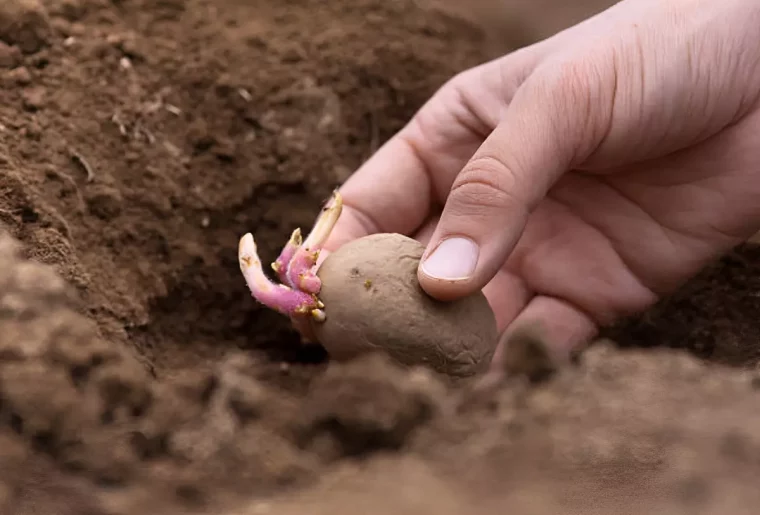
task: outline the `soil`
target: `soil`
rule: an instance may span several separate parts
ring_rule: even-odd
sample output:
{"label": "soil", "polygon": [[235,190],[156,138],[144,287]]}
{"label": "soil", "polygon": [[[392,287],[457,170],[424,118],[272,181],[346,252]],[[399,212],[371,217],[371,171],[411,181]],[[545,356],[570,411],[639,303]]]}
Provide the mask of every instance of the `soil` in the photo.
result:
{"label": "soil", "polygon": [[739,248],[648,314],[622,324],[580,356],[578,362],[538,384],[516,379],[477,396],[465,384],[452,384],[424,369],[402,369],[378,355],[343,364],[331,363],[319,346],[302,346],[283,318],[256,305],[247,292],[235,259],[238,237],[254,231],[265,256],[273,258],[295,226],[308,227],[322,202],[450,76],[487,58],[488,38],[471,23],[411,0],[257,0],[5,0],[0,3],[0,501],[0,514],[58,515],[355,513],[358,502],[367,513],[721,513],[752,513],[760,500],[760,343],[760,246]]}

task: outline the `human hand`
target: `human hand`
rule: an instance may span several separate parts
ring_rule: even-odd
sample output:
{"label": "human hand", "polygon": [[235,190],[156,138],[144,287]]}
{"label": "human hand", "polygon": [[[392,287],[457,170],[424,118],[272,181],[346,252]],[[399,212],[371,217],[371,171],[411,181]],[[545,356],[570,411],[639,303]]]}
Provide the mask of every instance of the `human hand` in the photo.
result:
{"label": "human hand", "polygon": [[510,333],[537,322],[544,327],[543,337],[560,355],[591,339],[601,327],[625,315],[640,312],[678,287],[707,264],[760,229],[760,48],[757,44],[760,4],[755,0],[678,0],[624,0],[606,11],[548,39],[462,73],[443,86],[420,111],[343,185],[344,212],[325,248],[330,251],[355,238],[378,232],[398,232],[414,236],[428,246],[418,273],[421,286],[432,296],[446,301],[483,289],[496,315],[499,328]]}

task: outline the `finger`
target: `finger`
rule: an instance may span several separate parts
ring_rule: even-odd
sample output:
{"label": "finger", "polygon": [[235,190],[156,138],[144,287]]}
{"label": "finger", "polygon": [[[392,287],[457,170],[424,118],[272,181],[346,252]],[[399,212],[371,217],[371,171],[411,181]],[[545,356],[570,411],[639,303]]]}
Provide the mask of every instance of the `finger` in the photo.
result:
{"label": "finger", "polygon": [[418,112],[407,126],[389,140],[347,180],[340,190],[344,203],[344,212],[325,245],[328,250],[333,250],[348,241],[367,235],[380,232],[395,232],[409,235],[419,229],[434,207],[440,207],[447,195],[452,181],[498,122],[500,112],[508,105],[512,95],[527,74],[534,68],[548,48],[548,42],[543,42],[471,69],[458,75],[445,84]]}
{"label": "finger", "polygon": [[590,341],[598,332],[597,324],[583,312],[570,304],[557,298],[546,296],[536,296],[505,330],[492,360],[490,374],[500,375],[522,373],[532,374],[543,369],[556,367],[560,363],[567,362],[572,352],[579,349]]}
{"label": "finger", "polygon": [[418,241],[423,245],[427,245],[434,232],[439,220],[440,215],[434,215],[429,218],[426,222],[417,232],[414,236],[414,239]]}
{"label": "finger", "polygon": [[382,232],[412,233],[425,219],[432,203],[430,180],[426,164],[420,158],[411,134],[411,129],[406,128],[381,147],[340,189],[343,202],[343,211],[324,246],[329,251],[333,251],[348,241],[367,235]]}
{"label": "finger", "polygon": [[510,254],[520,237],[530,214],[560,176],[594,149],[603,136],[603,130],[614,90],[614,76],[610,82],[603,76],[591,84],[584,78],[599,75],[590,62],[573,61],[538,70],[516,94],[503,119],[454,180],[439,223],[419,267],[419,282],[431,296],[444,300],[457,298],[482,288],[491,280]]}
{"label": "finger", "polygon": [[324,247],[329,253],[348,241],[377,232],[396,232],[409,235],[423,222],[432,203],[443,202],[454,179],[485,138],[497,125],[501,111],[511,102],[512,97],[524,80],[545,56],[587,33],[594,33],[595,27],[616,15],[617,8],[611,8],[592,17],[547,39],[461,73],[448,82],[421,108],[408,125],[387,142],[347,180],[340,190],[344,200],[344,212]]}
{"label": "finger", "polygon": [[482,290],[487,299],[494,314],[499,333],[502,333],[528,304],[535,294],[520,277],[502,268]]}
{"label": "finger", "polygon": [[396,232],[410,235],[424,221],[433,204],[443,203],[456,176],[498,122],[501,113],[524,80],[545,56],[585,33],[594,31],[594,27],[614,13],[613,8],[542,41],[457,75],[440,89],[420,110],[408,125],[386,143],[346,181],[340,189],[344,202],[344,212],[325,244],[325,255],[348,241],[377,232]]}
{"label": "finger", "polygon": [[449,84],[441,89],[417,114],[408,125],[386,143],[346,181],[340,189],[344,205],[344,211],[325,245],[328,250],[334,250],[348,241],[367,235],[381,232],[390,233],[412,234],[420,227],[430,213],[435,203],[434,190],[435,175],[450,173],[467,160],[482,141],[483,135],[470,127],[480,127],[483,122],[473,116],[461,119],[453,87]]}
{"label": "finger", "polygon": [[[508,269],[502,268],[488,284],[482,290],[495,316],[498,330],[500,334],[507,326],[526,306],[534,294],[529,288],[524,280]],[[439,216],[433,216],[428,220],[420,231],[415,235],[415,239],[424,245],[428,243],[438,223]]]}

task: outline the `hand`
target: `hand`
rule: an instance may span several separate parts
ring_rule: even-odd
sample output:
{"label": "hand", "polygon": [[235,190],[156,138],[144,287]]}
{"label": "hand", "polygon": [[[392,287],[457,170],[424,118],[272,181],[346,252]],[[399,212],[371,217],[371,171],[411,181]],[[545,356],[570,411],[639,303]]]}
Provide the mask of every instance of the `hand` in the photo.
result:
{"label": "hand", "polygon": [[760,47],[757,43],[760,3],[755,0],[624,0],[610,9],[544,41],[462,73],[443,86],[415,117],[343,185],[344,213],[327,245],[328,250],[373,232],[396,232],[413,235],[428,246],[418,273],[422,287],[433,296],[446,301],[483,289],[496,315],[500,330],[511,332],[536,322],[543,324],[545,337],[556,352],[564,353],[596,336],[599,327],[643,310],[696,274],[700,269],[760,229]]}

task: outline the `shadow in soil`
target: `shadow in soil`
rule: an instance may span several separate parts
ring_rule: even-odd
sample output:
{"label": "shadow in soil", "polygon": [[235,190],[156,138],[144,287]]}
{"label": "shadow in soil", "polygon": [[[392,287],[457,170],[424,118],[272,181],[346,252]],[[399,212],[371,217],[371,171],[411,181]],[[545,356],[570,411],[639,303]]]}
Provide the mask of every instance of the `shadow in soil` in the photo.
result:
{"label": "shadow in soil", "polygon": [[[260,305],[253,299],[240,272],[237,256],[238,238],[249,231],[255,235],[264,264],[273,261],[292,230],[298,225],[306,232],[313,222],[309,215],[318,212],[324,199],[313,192],[307,192],[302,185],[283,186],[271,184],[256,188],[239,204],[225,210],[211,213],[209,218],[214,221],[195,244],[211,254],[207,259],[190,259],[190,265],[173,271],[167,279],[168,293],[152,301],[149,307],[151,318],[149,323],[128,328],[129,337],[147,356],[154,375],[158,376],[182,369],[211,367],[227,352],[241,350],[252,351],[277,367],[285,367],[289,364],[320,365],[328,357],[321,345],[303,345],[287,318]],[[298,205],[299,209],[287,209],[288,205]]]}

